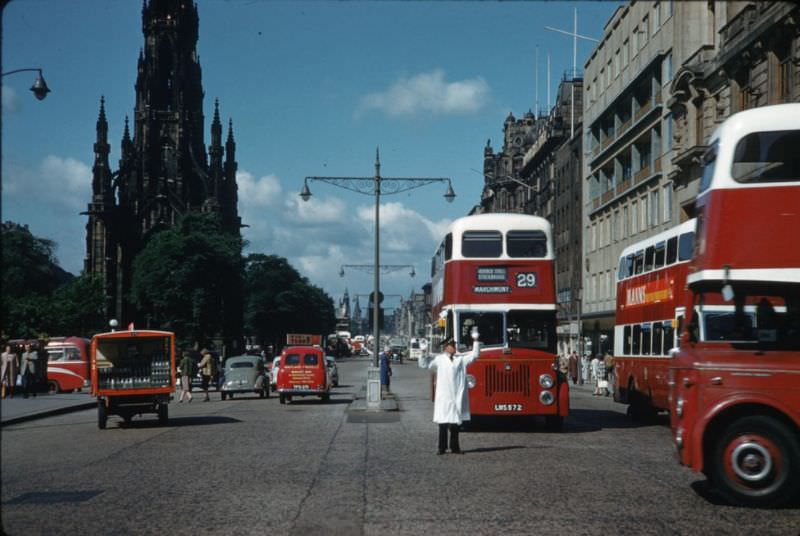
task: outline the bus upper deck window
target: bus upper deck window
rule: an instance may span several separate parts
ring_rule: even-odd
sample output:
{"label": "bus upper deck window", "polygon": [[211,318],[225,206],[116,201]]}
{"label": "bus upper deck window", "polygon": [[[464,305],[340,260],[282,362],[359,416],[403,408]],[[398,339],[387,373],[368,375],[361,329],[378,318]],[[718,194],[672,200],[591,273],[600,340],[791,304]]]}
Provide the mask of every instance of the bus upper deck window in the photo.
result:
{"label": "bus upper deck window", "polygon": [[666,258],[666,264],[671,265],[677,261],[678,237],[673,237],[668,239],[667,243]]}
{"label": "bus upper deck window", "polygon": [[683,233],[679,238],[678,251],[678,256],[681,261],[687,260],[691,259],[694,247],[694,232]]}
{"label": "bus upper deck window", "polygon": [[665,266],[665,250],[666,246],[665,242],[661,242],[655,245],[655,255],[654,268],[657,269],[661,268]]}
{"label": "bus upper deck window", "polygon": [[718,149],[718,142],[715,142],[706,152],[703,156],[703,172],[699,187],[699,192],[702,193],[710,187],[713,178],[715,167],[716,157]]}
{"label": "bus upper deck window", "polygon": [[786,130],[781,131],[756,132],[745,136],[736,144],[731,170],[731,176],[738,182],[746,183],[759,182],[769,182],[800,181],[800,156],[796,150],[800,145],[800,130]]}
{"label": "bus upper deck window", "polygon": [[452,233],[448,233],[445,237],[444,244],[444,260],[447,261],[451,259],[452,255]]}
{"label": "bus upper deck window", "polygon": [[644,251],[638,251],[634,256],[634,274],[638,275],[643,272],[644,262]]}
{"label": "bus upper deck window", "polygon": [[506,250],[509,257],[520,258],[518,257],[535,258],[541,258],[547,256],[547,241],[545,233],[537,230],[529,231],[516,231],[512,230],[507,233],[506,238]]}
{"label": "bus upper deck window", "polygon": [[502,233],[499,231],[465,231],[462,237],[462,256],[470,258],[497,258],[501,256],[502,252]]}
{"label": "bus upper deck window", "polygon": [[645,253],[644,268],[644,272],[651,271],[654,267],[655,247],[651,246],[646,248]]}

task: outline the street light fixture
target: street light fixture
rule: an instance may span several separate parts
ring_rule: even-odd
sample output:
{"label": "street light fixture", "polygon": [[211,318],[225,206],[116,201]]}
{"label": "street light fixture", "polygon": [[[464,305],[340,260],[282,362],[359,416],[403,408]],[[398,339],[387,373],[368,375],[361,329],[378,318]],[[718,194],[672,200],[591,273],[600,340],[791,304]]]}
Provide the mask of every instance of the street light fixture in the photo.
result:
{"label": "street light fixture", "polygon": [[30,89],[38,100],[43,100],[51,90],[48,87],[43,77],[41,68],[24,68],[10,71],[3,73],[0,77],[17,73],[22,72],[37,71],[38,75],[34,83]]}
{"label": "street light fixture", "polygon": [[[378,317],[378,298],[380,291],[380,196],[404,192],[437,182],[445,182],[449,185],[443,197],[449,202],[453,202],[455,195],[450,178],[439,177],[435,178],[381,177],[380,168],[379,149],[376,149],[375,173],[374,177],[334,177],[306,176],[303,187],[299,195],[304,202],[308,201],[312,195],[308,185],[308,181],[318,181],[327,183],[365,195],[373,195],[375,199],[375,227],[374,250],[374,305],[373,316],[374,338],[376,346],[380,344],[380,331]],[[378,366],[378,352],[375,352],[374,365]]]}
{"label": "street light fixture", "polygon": [[[387,265],[383,264],[379,266],[380,274],[386,274],[406,268],[410,268],[409,275],[414,278],[416,274],[414,265]],[[368,273],[373,273],[375,268],[373,265],[356,265],[346,264],[340,266],[340,270],[339,273],[340,277],[344,277],[345,273],[345,268],[353,268]]]}

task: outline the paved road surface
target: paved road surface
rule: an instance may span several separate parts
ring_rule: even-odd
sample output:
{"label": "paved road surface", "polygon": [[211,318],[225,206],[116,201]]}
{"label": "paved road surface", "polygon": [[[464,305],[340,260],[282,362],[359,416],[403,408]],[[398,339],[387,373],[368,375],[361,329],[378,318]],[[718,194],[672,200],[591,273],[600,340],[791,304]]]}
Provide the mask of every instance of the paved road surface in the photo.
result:
{"label": "paved road surface", "polygon": [[282,407],[276,399],[240,398],[230,401],[171,403],[169,426],[159,426],[153,414],[136,419],[126,428],[113,416],[107,430],[98,430],[94,409],[2,427],[2,522],[7,534],[242,534],[571,534],[799,534],[800,509],[765,511],[720,505],[704,490],[704,479],[675,463],[666,423],[632,426],[623,414],[623,407],[606,398],[593,397],[587,388],[573,390],[573,410],[562,433],[548,433],[526,421],[505,426],[479,425],[461,435],[465,455],[435,455],[437,429],[433,423],[427,373],[411,363],[395,366],[392,386],[401,410],[397,412],[372,413],[349,411],[352,396],[362,388],[368,359],[340,361],[341,384],[328,404],[309,398]]}

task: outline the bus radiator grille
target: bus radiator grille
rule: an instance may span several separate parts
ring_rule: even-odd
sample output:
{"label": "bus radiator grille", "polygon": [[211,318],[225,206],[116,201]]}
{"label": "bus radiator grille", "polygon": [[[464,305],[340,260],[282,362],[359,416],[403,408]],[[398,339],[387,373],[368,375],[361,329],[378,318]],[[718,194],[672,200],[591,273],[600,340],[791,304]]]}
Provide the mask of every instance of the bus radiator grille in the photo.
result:
{"label": "bus radiator grille", "polygon": [[495,394],[504,393],[509,393],[520,394],[526,397],[530,397],[531,389],[530,366],[526,364],[521,364],[512,366],[511,370],[506,371],[502,365],[488,364],[484,368],[485,386],[485,396],[490,397]]}

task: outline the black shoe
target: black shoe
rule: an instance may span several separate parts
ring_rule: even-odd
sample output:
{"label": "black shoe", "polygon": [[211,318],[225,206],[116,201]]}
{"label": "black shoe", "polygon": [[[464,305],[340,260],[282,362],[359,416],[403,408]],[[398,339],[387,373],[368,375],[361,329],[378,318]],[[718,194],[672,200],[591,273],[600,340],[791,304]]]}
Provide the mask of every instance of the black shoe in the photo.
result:
{"label": "black shoe", "polygon": [[437,451],[437,455],[441,455],[445,454],[445,450],[440,449],[438,450]]}
{"label": "black shoe", "polygon": [[463,454],[463,452],[459,449],[451,449],[451,453],[456,454]]}

